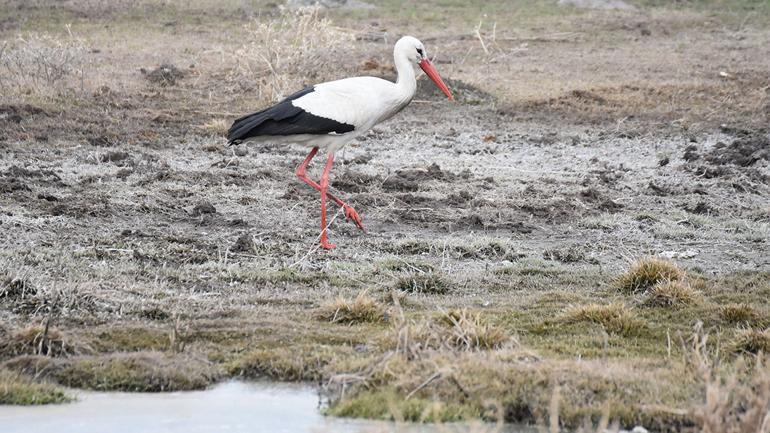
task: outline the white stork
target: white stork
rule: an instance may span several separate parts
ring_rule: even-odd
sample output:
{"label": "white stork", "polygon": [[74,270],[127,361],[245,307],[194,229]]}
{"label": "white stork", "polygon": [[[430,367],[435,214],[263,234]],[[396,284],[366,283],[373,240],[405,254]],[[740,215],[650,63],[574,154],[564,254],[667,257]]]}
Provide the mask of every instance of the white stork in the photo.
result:
{"label": "white stork", "polygon": [[[412,64],[416,63],[449,99],[453,101],[453,96],[428,58],[423,44],[415,37],[405,36],[398,40],[394,48],[394,60],[398,76],[396,83],[374,77],[355,77],[318,84],[295,93],[273,106],[235,120],[228,132],[228,141],[230,145],[248,141],[295,144],[312,147],[311,151],[297,169],[296,174],[300,179],[320,192],[321,204],[321,227],[320,246],[324,249],[332,249],[336,245],[329,243],[327,235],[326,206],[327,197],[341,206],[347,219],[352,220],[359,228],[363,229],[361,217],[352,207],[328,192],[329,176],[336,151],[377,124],[391,118],[409,104],[417,90],[415,72]],[[306,176],[306,168],[320,148],[326,149],[328,158],[319,184]]]}

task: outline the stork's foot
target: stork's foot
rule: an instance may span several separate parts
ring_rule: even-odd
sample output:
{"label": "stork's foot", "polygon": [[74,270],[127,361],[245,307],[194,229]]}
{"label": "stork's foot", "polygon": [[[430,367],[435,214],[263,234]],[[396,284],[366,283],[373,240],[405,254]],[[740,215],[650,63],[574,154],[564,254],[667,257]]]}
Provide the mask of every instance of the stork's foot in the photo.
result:
{"label": "stork's foot", "polygon": [[363,225],[361,216],[355,211],[355,209],[345,203],[342,203],[342,207],[344,211],[346,220],[352,220],[356,225],[359,229],[364,230],[364,226]]}
{"label": "stork's foot", "polygon": [[333,244],[331,243],[327,240],[322,240],[320,246],[322,249],[327,250],[331,250],[335,248],[336,248],[336,244]]}

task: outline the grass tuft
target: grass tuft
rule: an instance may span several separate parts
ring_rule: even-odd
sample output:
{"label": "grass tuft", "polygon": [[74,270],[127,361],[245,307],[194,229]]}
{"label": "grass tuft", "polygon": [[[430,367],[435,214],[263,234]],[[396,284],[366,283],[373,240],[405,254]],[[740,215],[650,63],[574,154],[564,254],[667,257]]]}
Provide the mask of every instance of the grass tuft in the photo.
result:
{"label": "grass tuft", "polygon": [[752,329],[742,331],[737,336],[733,348],[733,352],[738,353],[745,353],[756,354],[761,353],[766,354],[770,353],[770,328],[763,330]]}
{"label": "grass tuft", "polygon": [[166,355],[158,352],[136,352],[134,353],[117,353],[95,356],[78,356],[66,358],[53,358],[36,355],[25,355],[14,358],[6,362],[5,366],[9,369],[33,376],[52,380],[64,386],[105,391],[155,392],[202,389],[214,382],[219,377],[219,373],[209,362],[187,357]]}
{"label": "grass tuft", "polygon": [[362,291],[352,302],[342,298],[338,298],[333,302],[324,305],[316,310],[315,315],[317,319],[334,323],[354,324],[359,323],[371,323],[384,322],[386,318],[384,306],[369,296],[366,291]]}
{"label": "grass tuft", "polygon": [[48,383],[37,383],[27,376],[4,369],[0,369],[0,405],[34,405],[64,403],[74,400],[62,388]]}
{"label": "grass tuft", "polygon": [[618,283],[621,290],[625,293],[640,293],[648,290],[660,282],[669,281],[678,281],[684,279],[685,274],[675,263],[665,260],[653,257],[649,257],[640,260],[633,264],[630,270],[619,277]]}
{"label": "grass tuft", "polygon": [[593,303],[586,305],[574,306],[570,307],[563,318],[563,322],[572,323],[585,322],[594,323],[600,325],[608,332],[623,335],[630,335],[637,334],[644,325],[640,320],[636,318],[633,310],[624,304],[620,303],[602,304]]}
{"label": "grass tuft", "polygon": [[760,316],[758,311],[750,305],[741,303],[739,304],[729,304],[720,308],[719,314],[722,320],[732,324],[738,324],[753,325],[759,320]]}
{"label": "grass tuft", "polygon": [[48,329],[47,334],[44,326],[40,325],[33,325],[25,328],[14,330],[0,344],[0,356],[9,357],[26,354],[35,355],[62,356],[74,352],[74,349],[69,342],[67,337],[58,329],[52,327]]}
{"label": "grass tuft", "polygon": [[410,293],[429,294],[436,294],[441,295],[448,294],[451,288],[448,282],[440,275],[432,273],[412,273],[412,274],[399,278],[394,286],[398,290]]}
{"label": "grass tuft", "polygon": [[473,313],[464,308],[449,311],[441,316],[440,322],[449,328],[449,333],[445,339],[449,346],[457,350],[463,351],[482,350],[493,350],[502,348],[510,339],[503,328],[489,324],[484,321],[479,313]]}
{"label": "grass tuft", "polygon": [[659,307],[677,307],[691,305],[697,303],[700,299],[701,295],[686,281],[662,281],[657,283],[648,290],[644,304],[648,306]]}

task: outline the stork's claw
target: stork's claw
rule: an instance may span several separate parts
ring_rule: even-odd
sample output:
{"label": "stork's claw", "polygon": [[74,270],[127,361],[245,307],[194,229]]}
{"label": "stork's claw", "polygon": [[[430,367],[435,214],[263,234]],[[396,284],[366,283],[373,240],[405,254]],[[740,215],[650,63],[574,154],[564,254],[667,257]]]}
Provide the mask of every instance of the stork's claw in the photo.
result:
{"label": "stork's claw", "polygon": [[335,248],[336,248],[336,244],[329,243],[328,241],[324,240],[322,240],[320,246],[322,249],[327,250],[331,250]]}
{"label": "stork's claw", "polygon": [[359,229],[364,230],[361,216],[350,206],[344,203],[342,206],[345,213],[346,220],[352,220],[356,225]]}

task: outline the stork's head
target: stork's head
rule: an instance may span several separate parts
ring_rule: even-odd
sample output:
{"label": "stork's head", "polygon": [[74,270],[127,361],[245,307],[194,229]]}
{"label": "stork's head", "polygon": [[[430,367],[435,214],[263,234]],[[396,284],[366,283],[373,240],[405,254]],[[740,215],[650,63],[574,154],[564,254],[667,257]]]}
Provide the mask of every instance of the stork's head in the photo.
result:
{"label": "stork's head", "polygon": [[418,64],[420,67],[434,83],[450,100],[454,100],[452,94],[429,59],[423,43],[414,37],[410,36],[405,36],[397,41],[394,50],[395,56],[405,56],[411,62]]}

